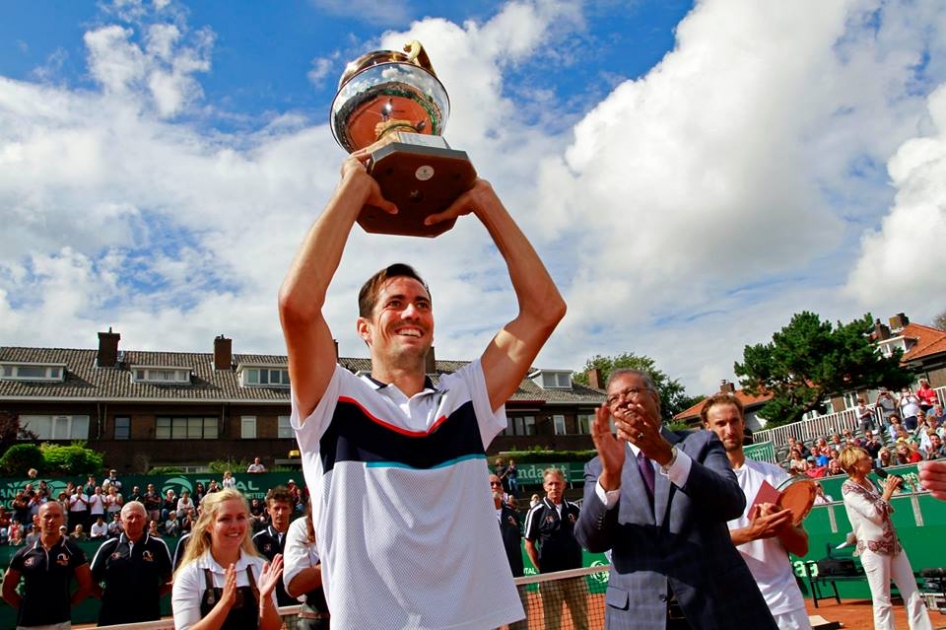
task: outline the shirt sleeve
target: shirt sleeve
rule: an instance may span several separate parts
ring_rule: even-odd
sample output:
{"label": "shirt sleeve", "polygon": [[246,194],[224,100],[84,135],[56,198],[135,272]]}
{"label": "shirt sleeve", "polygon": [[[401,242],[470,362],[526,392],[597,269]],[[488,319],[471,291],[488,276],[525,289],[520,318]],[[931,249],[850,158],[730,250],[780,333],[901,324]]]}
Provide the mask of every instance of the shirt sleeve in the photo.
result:
{"label": "shirt sleeve", "polygon": [[198,578],[199,569],[196,562],[191,562],[179,571],[175,578],[172,590],[172,608],[175,630],[186,630],[201,620],[200,601],[203,595],[204,585]]}
{"label": "shirt sleeve", "polygon": [[485,450],[495,437],[506,428],[507,422],[504,404],[494,411],[490,406],[485,377],[480,359],[476,359],[466,366],[457,371],[454,375],[441,377],[448,382],[451,377],[461,378],[469,390],[470,398],[473,404]]}
{"label": "shirt sleeve", "polygon": [[343,379],[346,375],[353,376],[337,363],[332,377],[319,403],[309,416],[302,418],[294,391],[291,390],[291,407],[290,424],[296,435],[297,441],[304,455],[318,453],[319,449],[319,442],[333,415],[341,391]]}
{"label": "shirt sleeve", "polygon": [[539,538],[540,530],[540,522],[541,518],[539,514],[543,509],[542,503],[540,502],[527,513],[524,531],[524,535],[525,539],[533,542]]}
{"label": "shirt sleeve", "polygon": [[315,565],[318,561],[317,554],[315,564],[312,561],[312,554],[310,554],[305,525],[305,518],[300,518],[293,522],[287,534],[284,554],[283,583],[288,586],[295,577],[302,571]]}

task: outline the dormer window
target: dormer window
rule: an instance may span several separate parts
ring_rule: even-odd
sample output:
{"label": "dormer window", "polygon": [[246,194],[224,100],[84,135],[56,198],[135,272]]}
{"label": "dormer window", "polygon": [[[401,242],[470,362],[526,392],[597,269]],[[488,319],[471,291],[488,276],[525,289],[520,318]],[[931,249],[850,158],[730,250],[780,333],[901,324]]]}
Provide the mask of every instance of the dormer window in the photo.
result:
{"label": "dormer window", "polygon": [[281,366],[240,366],[238,370],[241,386],[246,387],[288,387],[290,383],[288,368]]}
{"label": "dormer window", "polygon": [[190,384],[191,376],[191,370],[186,368],[173,368],[158,366],[131,366],[132,382],[143,383],[181,385]]}
{"label": "dormer window", "polygon": [[64,364],[15,363],[4,362],[0,364],[0,380],[11,381],[56,382],[61,382],[64,380],[65,368]]}
{"label": "dormer window", "polygon": [[572,371],[559,371],[541,370],[533,374],[531,380],[538,386],[544,389],[567,389],[572,387]]}

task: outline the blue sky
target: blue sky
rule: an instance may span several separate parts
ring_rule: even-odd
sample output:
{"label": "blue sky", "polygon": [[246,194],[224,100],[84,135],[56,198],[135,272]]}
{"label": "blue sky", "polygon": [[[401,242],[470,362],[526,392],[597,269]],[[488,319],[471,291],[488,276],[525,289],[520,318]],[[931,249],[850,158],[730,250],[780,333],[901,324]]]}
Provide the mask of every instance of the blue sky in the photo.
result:
{"label": "blue sky", "polygon": [[[543,257],[569,303],[569,314],[538,360],[541,367],[579,369],[592,354],[647,353],[694,394],[715,390],[747,345],[765,341],[800,309],[847,321],[868,311],[883,319],[901,311],[923,323],[944,309],[946,230],[946,66],[946,8],[937,3],[859,0],[570,1],[477,2],[157,2],[126,0],[96,3],[9,2],[0,21],[0,225],[0,344],[92,348],[97,332],[111,326],[122,334],[122,348],[209,351],[217,333],[233,337],[235,352],[284,353],[275,307],[276,291],[302,236],[334,189],[343,153],[331,139],[327,113],[343,65],[366,51],[421,39],[450,95],[452,110],[445,137],[469,153],[480,174],[491,181]],[[503,264],[475,219],[432,241],[353,233],[325,310],[343,355],[367,355],[354,333],[355,293],[366,275],[395,260],[413,263],[428,277],[437,298],[437,356],[472,359],[516,307]]]}

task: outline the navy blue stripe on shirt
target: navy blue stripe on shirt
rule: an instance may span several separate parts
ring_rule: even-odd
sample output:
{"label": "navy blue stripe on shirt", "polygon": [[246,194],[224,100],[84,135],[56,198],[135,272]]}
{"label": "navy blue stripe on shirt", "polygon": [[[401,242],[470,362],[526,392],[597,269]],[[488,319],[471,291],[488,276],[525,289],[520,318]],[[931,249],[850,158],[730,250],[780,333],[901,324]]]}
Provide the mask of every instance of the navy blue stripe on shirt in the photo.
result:
{"label": "navy blue stripe on shirt", "polygon": [[372,416],[361,406],[350,399],[341,399],[338,403],[329,426],[320,441],[320,453],[324,473],[332,470],[336,462],[360,462],[372,467],[398,467],[416,469],[431,469],[450,465],[462,460],[486,457],[472,402],[468,401],[446,417],[437,421],[430,431],[425,433],[404,431]]}

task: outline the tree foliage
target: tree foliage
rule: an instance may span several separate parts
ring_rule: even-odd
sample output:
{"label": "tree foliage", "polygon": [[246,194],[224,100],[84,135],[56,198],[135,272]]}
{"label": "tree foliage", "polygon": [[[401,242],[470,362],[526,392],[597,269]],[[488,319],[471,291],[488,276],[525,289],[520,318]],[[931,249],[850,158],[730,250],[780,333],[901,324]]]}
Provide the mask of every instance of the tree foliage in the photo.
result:
{"label": "tree foliage", "polygon": [[594,369],[601,370],[602,378],[605,383],[611,372],[616,369],[627,368],[634,369],[646,372],[651,376],[657,388],[660,398],[662,414],[666,420],[683,411],[702,400],[702,396],[694,397],[687,395],[684,387],[677,379],[672,379],[657,367],[655,361],[650,357],[636,355],[632,353],[624,353],[614,356],[607,356],[597,355],[587,360],[583,371],[575,375],[573,380],[584,385],[588,384],[587,371]]}
{"label": "tree foliage", "polygon": [[933,319],[933,327],[942,330],[946,330],[946,311],[943,311]]}
{"label": "tree foliage", "polygon": [[64,445],[45,443],[40,446],[44,461],[42,472],[51,475],[82,475],[99,474],[104,467],[104,455],[85,447],[84,442],[77,442],[70,445]]}
{"label": "tree foliage", "polygon": [[805,311],[794,315],[789,324],[774,334],[771,343],[745,347],[743,363],[735,363],[734,369],[743,388],[752,395],[772,394],[773,398],[758,413],[773,425],[799,421],[805,413],[819,407],[826,397],[853,390],[883,386],[898,388],[909,384],[913,377],[900,366],[901,351],[897,351],[889,358],[883,357],[871,341],[869,336],[873,328],[873,319],[870,314],[846,324],[822,321],[817,314]]}
{"label": "tree foliage", "polygon": [[12,447],[25,440],[33,440],[37,439],[36,434],[24,428],[20,424],[19,417],[14,413],[8,411],[0,410],[0,453],[5,453]]}
{"label": "tree foliage", "polygon": [[39,447],[31,443],[19,443],[8,448],[0,459],[0,475],[11,477],[25,477],[31,468],[42,470],[44,466],[44,459]]}

